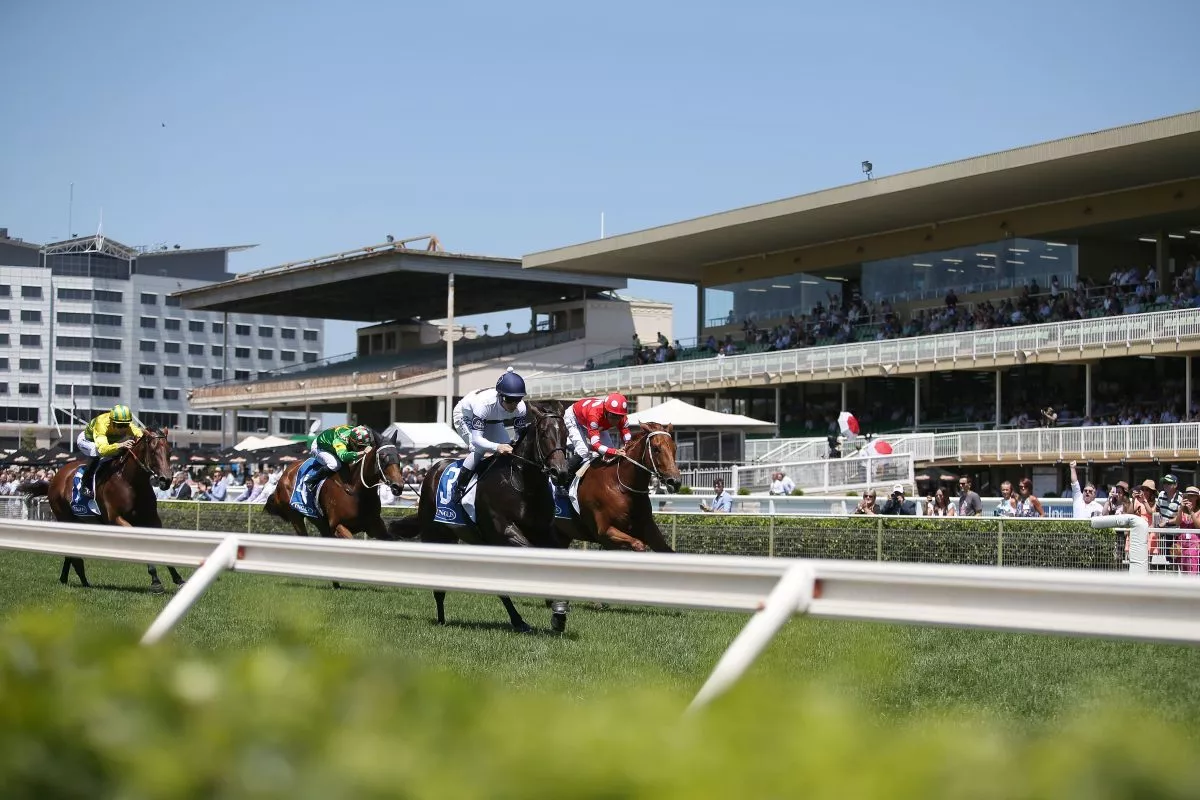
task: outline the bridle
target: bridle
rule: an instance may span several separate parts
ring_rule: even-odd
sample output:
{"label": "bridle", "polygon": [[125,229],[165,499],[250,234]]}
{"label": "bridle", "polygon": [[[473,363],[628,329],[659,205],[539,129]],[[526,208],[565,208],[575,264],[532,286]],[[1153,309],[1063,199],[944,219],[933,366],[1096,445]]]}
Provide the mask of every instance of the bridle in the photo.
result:
{"label": "bridle", "polygon": [[[530,466],[545,475],[550,475],[549,459],[556,452],[560,451],[566,456],[568,452],[564,444],[545,451],[543,439],[539,424],[543,420],[556,420],[563,422],[563,414],[556,414],[539,410],[534,412],[534,422],[530,427],[534,442],[533,446],[537,462],[514,452],[509,455],[512,460],[509,465],[510,475],[510,481],[515,485],[514,462],[521,462]],[[565,436],[561,439],[565,442]],[[524,435],[529,436],[530,432]]]}
{"label": "bridle", "polygon": [[[389,449],[398,451],[397,446],[393,443],[386,443],[376,447],[368,447],[363,453],[362,459],[360,460],[359,477],[361,485],[368,490],[376,488],[382,485],[386,482],[386,477],[379,460],[379,453]],[[372,484],[368,484],[366,474],[365,461],[368,455],[374,453],[375,470],[378,474],[379,478],[378,482]],[[405,484],[401,483],[402,491]]]}
{"label": "bridle", "polygon": [[[670,433],[664,430],[654,430],[644,434],[642,441],[644,445],[641,455],[636,460],[627,456],[622,456],[623,460],[646,472],[651,476],[657,478],[662,482],[664,477],[658,467],[654,456],[654,447],[650,440],[658,434],[672,438]],[[649,487],[645,490],[640,490],[626,485],[622,479],[618,464],[617,475],[617,480],[620,487],[628,492],[647,495],[651,493]],[[649,467],[640,462],[649,456]]]}
{"label": "bridle", "polygon": [[[167,476],[161,474],[155,469],[149,466],[139,457],[135,451],[137,444],[136,441],[133,446],[126,449],[123,457],[127,459],[132,458],[135,463],[152,477],[166,480]],[[152,439],[161,439],[166,438],[165,435],[151,430],[147,429],[143,431],[143,437],[148,437]]]}

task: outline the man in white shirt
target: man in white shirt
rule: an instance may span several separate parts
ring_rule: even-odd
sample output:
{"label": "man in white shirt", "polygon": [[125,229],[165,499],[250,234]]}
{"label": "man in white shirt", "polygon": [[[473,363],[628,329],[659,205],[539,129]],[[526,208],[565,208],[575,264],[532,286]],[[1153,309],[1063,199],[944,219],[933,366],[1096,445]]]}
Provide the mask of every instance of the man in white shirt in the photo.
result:
{"label": "man in white shirt", "polygon": [[773,474],[773,479],[769,491],[769,495],[790,496],[795,487],[795,483],[791,478],[785,475],[781,470]]}
{"label": "man in white shirt", "polygon": [[1077,462],[1073,460],[1069,463],[1070,468],[1071,486],[1073,505],[1073,517],[1079,519],[1105,515],[1105,505],[1096,498],[1096,490],[1094,484],[1088,482],[1081,488],[1077,473]]}

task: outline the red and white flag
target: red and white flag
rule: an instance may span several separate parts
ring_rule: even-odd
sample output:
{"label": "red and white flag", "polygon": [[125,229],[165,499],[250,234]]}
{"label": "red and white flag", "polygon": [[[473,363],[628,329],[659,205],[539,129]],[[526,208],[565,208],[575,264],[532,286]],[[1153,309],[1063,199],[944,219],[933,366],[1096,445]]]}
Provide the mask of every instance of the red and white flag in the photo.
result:
{"label": "red and white flag", "polygon": [[860,430],[858,422],[854,415],[849,412],[844,411],[839,414],[838,421],[841,434],[848,438],[856,437],[860,435]]}
{"label": "red and white flag", "polygon": [[893,453],[892,446],[887,442],[883,440],[874,440],[865,448],[865,452],[869,455],[889,455]]}

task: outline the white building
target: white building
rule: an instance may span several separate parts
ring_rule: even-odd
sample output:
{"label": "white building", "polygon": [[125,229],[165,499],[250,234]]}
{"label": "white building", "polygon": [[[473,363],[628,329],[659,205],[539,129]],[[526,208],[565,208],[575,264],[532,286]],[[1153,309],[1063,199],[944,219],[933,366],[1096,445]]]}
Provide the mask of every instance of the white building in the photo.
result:
{"label": "white building", "polygon": [[40,447],[70,435],[72,407],[76,425],[119,402],[130,406],[143,423],[170,428],[173,445],[231,443],[239,433],[304,433],[308,425],[302,413],[277,415],[255,414],[233,415],[190,408],[188,390],[218,382],[255,380],[281,369],[322,360],[325,323],[319,319],[185,310],[172,293],[234,278],[228,271],[228,254],[247,247],[134,249],[102,237],[88,237],[40,246],[8,237],[6,229],[0,228],[0,448],[17,447],[23,432],[32,430]]}

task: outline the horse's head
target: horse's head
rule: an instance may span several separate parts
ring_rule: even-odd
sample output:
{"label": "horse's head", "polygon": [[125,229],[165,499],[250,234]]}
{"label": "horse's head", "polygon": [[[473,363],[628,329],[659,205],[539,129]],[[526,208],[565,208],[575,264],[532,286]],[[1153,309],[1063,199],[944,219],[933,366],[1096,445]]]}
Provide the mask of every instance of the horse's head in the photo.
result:
{"label": "horse's head", "polygon": [[682,484],[682,477],[676,462],[676,443],[673,437],[673,423],[665,426],[656,423],[646,422],[641,424],[643,440],[648,456],[647,460],[651,469],[675,492]]}
{"label": "horse's head", "polygon": [[157,478],[159,487],[165,491],[171,484],[170,446],[166,427],[160,429],[146,428],[132,449],[132,454],[141,466],[149,472],[152,478]]}
{"label": "horse's head", "polygon": [[375,440],[373,444],[378,472],[379,472],[382,480],[386,480],[391,491],[398,496],[402,493],[404,481],[403,468],[399,451],[395,443],[385,440],[375,433]]}
{"label": "horse's head", "polygon": [[532,425],[537,457],[542,466],[552,477],[555,483],[562,484],[566,480],[568,473],[567,442],[567,433],[561,404],[556,401],[549,401],[541,403],[529,403],[528,406],[533,419]]}

